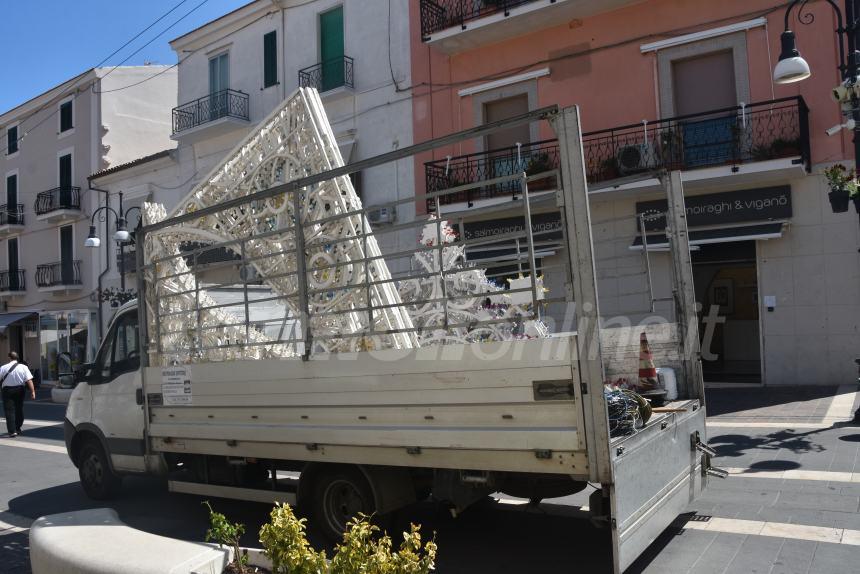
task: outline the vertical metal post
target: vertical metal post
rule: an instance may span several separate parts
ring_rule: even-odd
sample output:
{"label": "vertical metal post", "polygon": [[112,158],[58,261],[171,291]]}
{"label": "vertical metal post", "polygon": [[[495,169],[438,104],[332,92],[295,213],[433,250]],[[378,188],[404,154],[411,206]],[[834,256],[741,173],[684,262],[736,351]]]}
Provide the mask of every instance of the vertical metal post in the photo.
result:
{"label": "vertical metal post", "polygon": [[373,305],[370,281],[370,262],[368,258],[368,247],[367,243],[368,235],[368,222],[365,211],[363,209],[360,216],[363,241],[364,273],[365,277],[365,287],[368,312],[368,331],[372,333],[374,329],[373,310]]}
{"label": "vertical metal post", "polygon": [[295,189],[292,193],[295,244],[296,254],[296,266],[300,316],[302,327],[304,346],[303,360],[309,360],[312,348],[312,333],[311,329],[308,296],[305,241],[303,225],[301,219],[301,206],[300,189]]}
{"label": "vertical metal post", "polygon": [[655,301],[653,290],[652,276],[650,262],[650,258],[648,254],[648,249],[647,236],[645,226],[645,214],[643,213],[638,216],[640,227],[640,232],[642,237],[643,249],[643,253],[645,258],[649,295],[649,312],[653,314]]}
{"label": "vertical metal post", "polygon": [[439,264],[439,276],[441,283],[441,287],[443,302],[443,315],[444,326],[447,332],[449,323],[447,291],[446,279],[444,267],[443,249],[444,244],[441,232],[441,216],[439,196],[435,196],[436,218],[436,233],[437,241],[436,248]]}
{"label": "vertical metal post", "polygon": [[[143,408],[145,457],[151,454],[149,437],[150,415],[150,409],[147,390],[147,368],[150,364],[149,356],[150,346],[147,313],[146,307],[147,303],[144,265],[145,261],[144,247],[145,241],[145,233],[141,229],[136,238],[139,248],[135,250],[136,262],[136,275],[138,298],[138,337],[141,378],[141,387],[144,401]],[[158,310],[156,309],[155,313],[158,318]]]}
{"label": "vertical metal post", "polygon": [[[534,245],[528,188],[527,175],[524,171],[521,177],[524,211],[524,228],[526,232],[529,262],[531,273],[532,315],[540,320],[540,311],[538,306],[537,287],[537,275],[536,262],[534,254]],[[519,261],[520,257],[519,250],[519,241],[517,241],[517,260]]]}
{"label": "vertical metal post", "polygon": [[668,204],[667,223],[667,234],[669,241],[675,284],[673,288],[678,315],[677,319],[679,328],[680,347],[682,351],[683,384],[688,398],[697,398],[704,403],[704,388],[701,367],[698,328],[698,319],[696,306],[692,267],[683,190],[680,171],[673,171],[660,176],[666,192]]}
{"label": "vertical metal post", "polygon": [[570,338],[571,356],[578,356],[578,364],[571,365],[573,380],[581,379],[585,390],[577,397],[583,406],[584,429],[589,465],[590,481],[609,485],[612,481],[612,467],[609,450],[609,426],[603,391],[604,379],[600,340],[598,296],[591,230],[590,212],[580,127],[578,107],[573,106],[551,116],[549,120],[559,140],[562,185],[559,196],[568,229],[566,235],[566,250],[569,258],[570,288],[574,298],[577,322],[577,336]]}
{"label": "vertical metal post", "polygon": [[[245,323],[246,339],[245,337],[246,344],[250,343],[250,317],[248,295],[248,266],[246,258],[247,253],[246,248],[246,240],[244,239],[240,242],[242,267],[246,271],[242,273],[243,291]],[[248,348],[243,346],[243,350]]]}
{"label": "vertical metal post", "polygon": [[198,253],[196,250],[194,253],[192,270],[195,289],[195,300],[196,322],[196,347],[199,354],[198,357],[202,355],[202,348],[203,344],[202,337],[202,319],[200,307],[200,286],[197,272],[198,266]]}

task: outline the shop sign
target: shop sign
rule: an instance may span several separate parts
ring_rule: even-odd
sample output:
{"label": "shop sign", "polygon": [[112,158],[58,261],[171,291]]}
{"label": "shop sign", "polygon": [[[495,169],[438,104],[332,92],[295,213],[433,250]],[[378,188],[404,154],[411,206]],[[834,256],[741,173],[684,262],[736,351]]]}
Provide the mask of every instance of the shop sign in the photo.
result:
{"label": "shop sign", "polygon": [[[486,239],[502,235],[521,234],[525,238],[525,217],[511,217],[486,221],[468,222],[463,223],[463,233],[465,241]],[[561,240],[563,236],[562,231],[561,216],[559,212],[536,214],[532,216],[532,231],[535,241]]]}
{"label": "shop sign", "polygon": [[[687,223],[689,227],[718,225],[745,222],[789,219],[792,215],[791,192],[790,186],[771,187],[693,196],[685,196]],[[665,214],[668,209],[667,200],[636,202],[636,214],[646,214],[645,231],[662,231],[667,227]]]}

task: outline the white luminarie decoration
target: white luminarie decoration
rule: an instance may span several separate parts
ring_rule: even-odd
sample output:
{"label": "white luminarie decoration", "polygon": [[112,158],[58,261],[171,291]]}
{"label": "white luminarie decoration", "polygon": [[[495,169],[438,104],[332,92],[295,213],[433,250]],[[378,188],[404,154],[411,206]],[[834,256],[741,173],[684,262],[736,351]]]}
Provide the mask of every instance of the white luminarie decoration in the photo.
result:
{"label": "white luminarie decoration", "polygon": [[[544,337],[548,334],[544,322],[523,318],[531,316],[531,292],[508,294],[500,287],[488,279],[484,269],[469,266],[465,261],[465,246],[455,244],[456,234],[447,221],[438,222],[432,215],[428,224],[424,226],[420,240],[421,246],[430,247],[438,244],[437,239],[446,246],[440,250],[422,250],[413,254],[413,266],[418,273],[429,276],[401,281],[399,289],[403,303],[413,303],[408,307],[415,327],[426,327],[418,333],[422,345],[438,343],[462,343],[505,340],[522,337]],[[530,277],[512,280],[512,288],[531,286]],[[538,299],[543,299],[544,290],[542,280],[539,276],[537,287]],[[441,274],[442,268],[447,272],[459,268],[464,270],[445,274],[444,290]],[[448,325],[455,325],[445,328],[446,313]],[[443,299],[447,301],[447,307],[442,303]]]}
{"label": "white luminarie decoration", "polygon": [[[294,214],[292,194],[251,202],[150,234],[146,246],[147,263],[169,256],[154,273],[160,278],[155,289],[148,289],[150,315],[172,313],[180,323],[196,317],[197,302],[193,293],[188,296],[161,297],[193,288],[193,275],[178,275],[189,270],[179,254],[181,242],[229,243],[225,246],[239,254],[238,238],[244,240],[244,256],[274,293],[283,297],[294,318],[300,316],[294,223],[297,215],[304,229],[310,323],[316,347],[325,351],[345,351],[369,348],[411,348],[418,345],[409,315],[400,304],[400,298],[366,218],[358,214],[331,220],[327,218],[359,209],[362,205],[348,177],[342,176],[300,191],[300,213]],[[170,216],[188,213],[344,165],[317,91],[303,88],[298,90],[243,140],[204,180],[184,198]],[[203,333],[202,347],[215,347],[222,338],[236,343],[249,339],[247,350],[235,350],[244,357],[287,356],[292,352],[287,345],[255,345],[265,338],[242,326]],[[187,336],[160,325],[160,339],[176,349],[188,345]],[[236,325],[236,317],[214,308],[200,321]],[[368,332],[370,316],[364,309],[372,302],[374,331],[405,331],[367,337],[350,335]],[[162,219],[164,211],[148,205],[145,210],[145,225]],[[206,350],[198,360],[222,360],[222,349]],[[365,287],[365,272],[370,276],[371,287]],[[151,286],[156,278],[151,272],[146,279]],[[365,264],[365,257],[376,258]]]}

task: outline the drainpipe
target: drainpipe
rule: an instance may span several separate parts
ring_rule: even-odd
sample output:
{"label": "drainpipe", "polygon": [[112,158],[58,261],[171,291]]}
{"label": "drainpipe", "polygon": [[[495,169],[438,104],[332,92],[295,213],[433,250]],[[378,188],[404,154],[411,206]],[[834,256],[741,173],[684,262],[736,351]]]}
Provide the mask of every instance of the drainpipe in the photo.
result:
{"label": "drainpipe", "polygon": [[[108,243],[106,250],[105,270],[99,274],[97,282],[98,302],[97,317],[98,315],[98,325],[99,343],[101,343],[103,336],[103,312],[102,289],[103,277],[110,271],[110,249]],[[105,206],[109,206],[109,199],[110,191],[101,189],[90,187],[90,190],[101,192],[105,194]],[[109,219],[105,216],[105,224],[104,237],[109,238]]]}

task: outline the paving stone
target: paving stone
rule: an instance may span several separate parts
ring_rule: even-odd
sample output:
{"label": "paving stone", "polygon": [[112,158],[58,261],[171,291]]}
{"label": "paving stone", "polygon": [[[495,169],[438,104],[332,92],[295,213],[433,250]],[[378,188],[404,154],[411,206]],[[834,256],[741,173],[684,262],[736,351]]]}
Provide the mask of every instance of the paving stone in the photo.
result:
{"label": "paving stone", "polygon": [[773,564],[771,574],[808,574],[818,543],[808,541],[794,540],[789,543],[783,544]]}
{"label": "paving stone", "polygon": [[810,574],[846,574],[858,571],[858,560],[860,560],[860,551],[857,546],[848,545],[824,544],[819,544],[816,550],[809,570]]}
{"label": "paving stone", "polygon": [[844,512],[856,512],[860,503],[860,499],[855,496],[845,496],[837,494],[817,494],[795,493],[794,492],[781,497],[772,504],[778,506],[796,508],[804,508],[825,509]]}
{"label": "paving stone", "polygon": [[734,558],[742,546],[747,536],[739,534],[719,533],[704,550],[689,571],[692,574],[719,574],[725,571],[725,569]]}
{"label": "paving stone", "polygon": [[724,572],[728,574],[768,574],[786,541],[780,539],[757,536],[748,536],[744,542],[741,548]]}

